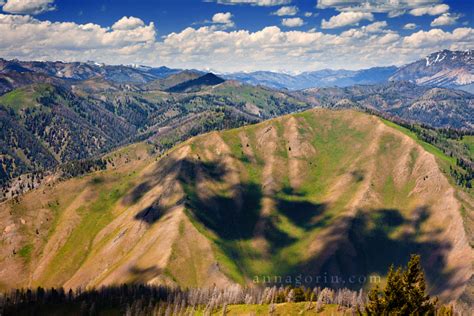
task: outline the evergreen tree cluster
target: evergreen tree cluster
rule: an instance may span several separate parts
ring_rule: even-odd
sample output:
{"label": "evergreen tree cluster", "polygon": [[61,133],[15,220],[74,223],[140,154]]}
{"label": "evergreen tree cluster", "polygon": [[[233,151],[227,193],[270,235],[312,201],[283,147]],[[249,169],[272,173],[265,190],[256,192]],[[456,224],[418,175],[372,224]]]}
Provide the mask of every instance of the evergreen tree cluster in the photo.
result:
{"label": "evergreen tree cluster", "polygon": [[385,287],[382,291],[377,287],[370,291],[368,295],[368,302],[366,306],[365,311],[368,316],[391,315],[435,315],[436,311],[437,299],[431,299],[430,296],[425,294],[425,282],[424,273],[421,266],[419,255],[412,255],[406,269],[390,267],[387,278],[387,282]]}
{"label": "evergreen tree cluster", "polygon": [[67,178],[79,176],[91,172],[101,170],[105,170],[107,166],[107,161],[98,157],[97,159],[88,159],[73,161],[64,164],[59,167],[61,174],[62,178]]}

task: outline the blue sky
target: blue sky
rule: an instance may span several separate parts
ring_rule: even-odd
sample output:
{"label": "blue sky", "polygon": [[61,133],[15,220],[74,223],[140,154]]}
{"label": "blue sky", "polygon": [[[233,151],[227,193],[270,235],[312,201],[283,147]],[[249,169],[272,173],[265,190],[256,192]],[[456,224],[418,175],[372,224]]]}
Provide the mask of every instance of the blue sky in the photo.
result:
{"label": "blue sky", "polygon": [[240,71],[267,70],[295,72],[325,68],[357,69],[380,65],[398,65],[420,58],[429,53],[446,48],[453,49],[474,49],[474,36],[473,23],[474,1],[412,0],[179,0],[137,0],[133,1],[115,0],[0,0],[3,12],[0,17],[0,57],[25,59],[88,60],[110,63],[165,65],[173,67],[208,69],[219,71]]}
{"label": "blue sky", "polygon": [[[155,22],[159,35],[165,35],[172,32],[178,32],[189,26],[206,25],[202,22],[210,19],[215,13],[224,12],[229,12],[233,15],[236,27],[252,31],[258,31],[266,26],[275,25],[281,25],[281,17],[270,14],[283,6],[296,6],[299,10],[296,16],[303,18],[306,24],[300,27],[286,29],[309,30],[320,26],[322,19],[328,19],[338,13],[335,8],[320,9],[316,8],[317,0],[294,0],[289,5],[271,6],[259,6],[242,4],[238,5],[224,5],[213,1],[191,0],[137,0],[133,1],[119,0],[83,0],[79,1],[69,0],[59,0],[54,2],[57,8],[38,17],[43,20],[84,23],[93,22],[104,26],[111,25],[125,15],[139,17],[146,23]],[[395,29],[401,30],[406,23],[414,22],[427,31],[434,16],[426,15],[415,17],[409,14],[405,14],[390,20],[390,24]],[[437,2],[449,5],[451,12],[464,13],[458,22],[473,22],[474,1],[466,0]],[[383,13],[376,13],[375,18],[380,20],[385,18]],[[311,12],[317,16],[304,17],[304,12]],[[460,25],[448,25],[443,28],[448,30]],[[336,34],[345,28],[330,30]],[[364,22],[360,25],[368,24],[371,22]]]}

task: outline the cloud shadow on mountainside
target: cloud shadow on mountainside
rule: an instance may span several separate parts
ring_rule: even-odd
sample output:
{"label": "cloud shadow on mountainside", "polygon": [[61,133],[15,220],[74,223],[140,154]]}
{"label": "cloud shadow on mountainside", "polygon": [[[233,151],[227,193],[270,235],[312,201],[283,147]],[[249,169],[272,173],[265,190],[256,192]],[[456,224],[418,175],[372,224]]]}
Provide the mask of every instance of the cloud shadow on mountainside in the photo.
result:
{"label": "cloud shadow on mountainside", "polygon": [[149,180],[145,182],[141,183],[135,187],[134,187],[132,191],[126,195],[123,199],[123,204],[126,205],[131,205],[137,202],[152,188],[152,185]]}
{"label": "cloud shadow on mountainside", "polygon": [[273,249],[281,248],[297,241],[278,227],[282,215],[286,216],[293,224],[306,230],[312,229],[327,222],[329,216],[323,216],[327,208],[326,204],[313,203],[303,199],[305,194],[287,190],[284,198],[271,197],[275,202],[276,211],[266,215],[261,215],[262,201],[264,195],[260,184],[249,182],[242,182],[231,187],[224,193],[205,193],[199,192],[198,181],[208,181],[212,183],[222,183],[226,177],[228,170],[221,162],[204,162],[200,160],[183,160],[178,177],[184,187],[187,196],[186,201],[187,208],[193,215],[197,219],[207,227],[212,230],[221,238],[228,240],[247,240],[256,237],[261,233]]}
{"label": "cloud shadow on mountainside", "polygon": [[151,266],[147,268],[141,268],[137,266],[134,265],[128,269],[128,271],[131,275],[131,281],[130,283],[142,284],[146,284],[147,283],[152,279],[158,276],[163,273],[162,269],[159,268],[155,266]]}
{"label": "cloud shadow on mountainside", "polygon": [[[450,243],[440,238],[441,230],[435,230],[423,234],[423,239],[419,238],[421,234],[419,230],[421,226],[429,217],[429,207],[423,206],[412,211],[410,218],[406,218],[398,209],[359,210],[355,217],[344,216],[338,219],[336,223],[332,224],[330,233],[324,237],[327,241],[323,249],[314,255],[296,270],[300,271],[305,274],[318,275],[337,275],[346,280],[352,275],[369,277],[371,275],[385,275],[390,265],[403,266],[408,262],[410,255],[415,253],[422,255],[422,263],[431,294],[439,295],[443,289],[449,288],[454,290],[465,285],[453,279],[453,273],[446,270],[446,254],[452,247]],[[360,288],[361,284],[344,284],[323,284],[335,287],[345,287]]]}
{"label": "cloud shadow on mountainside", "polygon": [[137,213],[134,218],[141,221],[145,222],[150,225],[156,222],[166,213],[166,209],[165,209],[159,205],[158,201],[157,201],[153,203],[153,204]]}
{"label": "cloud shadow on mountainside", "polygon": [[[123,199],[123,204],[130,205],[136,203],[155,186],[160,184],[160,179],[162,179],[164,175],[168,174],[177,168],[178,170],[178,179],[186,188],[188,185],[195,186],[197,179],[197,174],[201,173],[213,178],[220,182],[225,173],[222,165],[216,163],[204,162],[199,159],[184,159],[179,161],[171,159],[167,161],[167,166],[164,171],[157,168],[151,176],[131,190]],[[161,219],[163,215],[165,215],[168,209],[160,205],[160,197],[149,206],[139,211],[134,217],[137,220],[139,220],[151,225]],[[164,193],[167,190],[172,188],[164,188]],[[189,203],[189,197],[185,200]]]}
{"label": "cloud shadow on mountainside", "polygon": [[331,217],[326,212],[328,206],[324,203],[314,203],[306,200],[302,200],[287,198],[277,198],[277,208],[279,212],[285,216],[295,225],[306,230],[310,230],[319,227],[325,226]]}
{"label": "cloud shadow on mountainside", "polygon": [[178,178],[184,188],[186,196],[186,207],[197,220],[213,231],[220,237],[228,240],[247,239],[251,238],[260,215],[262,193],[259,185],[252,183],[241,183],[230,187],[226,191],[221,193],[200,191],[199,185],[201,181],[208,181],[215,184],[223,183],[228,171],[225,165],[220,162],[207,162],[196,160],[182,160]]}

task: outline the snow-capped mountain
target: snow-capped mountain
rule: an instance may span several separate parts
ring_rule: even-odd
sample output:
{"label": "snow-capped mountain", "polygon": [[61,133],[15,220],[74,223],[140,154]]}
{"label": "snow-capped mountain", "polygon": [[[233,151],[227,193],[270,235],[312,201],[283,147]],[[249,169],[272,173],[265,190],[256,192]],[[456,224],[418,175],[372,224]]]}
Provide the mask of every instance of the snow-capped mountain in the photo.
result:
{"label": "snow-capped mountain", "polygon": [[422,59],[399,68],[397,72],[389,78],[392,81],[401,81],[401,80],[413,82],[421,85],[457,88],[472,92],[474,91],[474,50],[458,51],[443,50],[443,51],[433,53]]}

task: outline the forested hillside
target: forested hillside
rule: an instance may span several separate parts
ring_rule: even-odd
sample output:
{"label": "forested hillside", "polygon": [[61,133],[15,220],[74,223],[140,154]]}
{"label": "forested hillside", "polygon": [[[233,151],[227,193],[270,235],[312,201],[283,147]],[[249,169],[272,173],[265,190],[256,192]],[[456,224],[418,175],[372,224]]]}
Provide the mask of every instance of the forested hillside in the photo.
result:
{"label": "forested hillside", "polygon": [[403,120],[421,123],[436,128],[452,128],[474,130],[474,95],[466,91],[421,86],[407,82],[392,82],[387,84],[375,85],[357,85],[345,88],[313,88],[294,93],[294,95],[316,106],[335,108],[354,107],[375,110]]}

